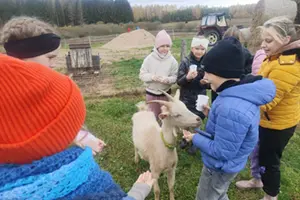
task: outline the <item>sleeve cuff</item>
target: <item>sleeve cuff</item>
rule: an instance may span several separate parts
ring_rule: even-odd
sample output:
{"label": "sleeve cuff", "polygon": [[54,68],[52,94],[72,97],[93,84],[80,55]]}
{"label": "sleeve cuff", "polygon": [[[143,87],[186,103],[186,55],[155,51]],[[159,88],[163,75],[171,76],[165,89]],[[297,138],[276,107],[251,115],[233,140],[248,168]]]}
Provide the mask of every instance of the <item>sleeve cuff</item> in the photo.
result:
{"label": "sleeve cuff", "polygon": [[209,145],[212,140],[207,138],[203,136],[198,133],[197,132],[194,136],[192,141],[195,146],[200,149],[200,151],[208,152],[209,148]]}
{"label": "sleeve cuff", "polygon": [[148,185],[144,183],[135,183],[131,189],[128,193],[128,197],[129,196],[137,200],[144,200],[149,194],[151,190],[151,187]]}

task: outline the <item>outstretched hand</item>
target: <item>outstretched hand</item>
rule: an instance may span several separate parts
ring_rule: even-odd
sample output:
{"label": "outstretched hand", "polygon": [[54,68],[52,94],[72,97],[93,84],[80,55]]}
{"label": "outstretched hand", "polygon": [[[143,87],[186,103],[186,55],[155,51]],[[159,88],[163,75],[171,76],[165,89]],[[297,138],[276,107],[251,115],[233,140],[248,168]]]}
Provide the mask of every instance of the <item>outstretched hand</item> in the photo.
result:
{"label": "outstretched hand", "polygon": [[93,155],[95,155],[98,153],[102,152],[105,146],[106,146],[105,142],[100,139],[96,137],[92,134],[90,132],[81,130],[78,134],[74,141],[74,143],[78,146],[82,147],[83,148],[87,147],[87,146],[91,148],[93,152]]}
{"label": "outstretched hand", "polygon": [[191,142],[195,134],[193,134],[190,132],[186,130],[183,130],[183,137],[187,142]]}
{"label": "outstretched hand", "polygon": [[150,186],[151,189],[153,185],[153,184],[155,180],[155,179],[152,178],[152,175],[150,171],[146,171],[148,172],[145,172],[141,174],[140,175],[136,182],[137,183],[144,183]]}

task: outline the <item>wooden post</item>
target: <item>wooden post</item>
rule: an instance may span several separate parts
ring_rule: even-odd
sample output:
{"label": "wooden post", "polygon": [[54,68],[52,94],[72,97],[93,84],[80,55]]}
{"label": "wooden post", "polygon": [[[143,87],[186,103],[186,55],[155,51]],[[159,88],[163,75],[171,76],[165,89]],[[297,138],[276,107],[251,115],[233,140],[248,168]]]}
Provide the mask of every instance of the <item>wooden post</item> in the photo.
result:
{"label": "wooden post", "polygon": [[89,43],[84,43],[86,44],[70,44],[69,47],[70,49],[71,65],[72,68],[83,68],[81,69],[87,68],[91,68],[92,66],[92,50]]}
{"label": "wooden post", "polygon": [[94,71],[94,74],[99,74],[100,66],[100,61],[101,59],[99,55],[92,55],[91,42],[91,40],[89,36],[89,41],[78,43],[69,44],[70,51],[69,51],[67,57],[66,55],[66,60],[67,68],[69,73],[74,73],[74,75],[83,75],[88,73]]}
{"label": "wooden post", "polygon": [[67,43],[66,39],[63,39],[63,48],[67,48]]}
{"label": "wooden post", "polygon": [[186,40],[182,39],[181,44],[181,51],[180,60],[183,61],[183,60],[186,56],[187,47],[186,44]]}
{"label": "wooden post", "polygon": [[92,46],[91,41],[90,35],[89,38],[88,36],[90,46]]}
{"label": "wooden post", "polygon": [[173,39],[174,40],[175,40],[175,36],[174,29],[172,29]]}

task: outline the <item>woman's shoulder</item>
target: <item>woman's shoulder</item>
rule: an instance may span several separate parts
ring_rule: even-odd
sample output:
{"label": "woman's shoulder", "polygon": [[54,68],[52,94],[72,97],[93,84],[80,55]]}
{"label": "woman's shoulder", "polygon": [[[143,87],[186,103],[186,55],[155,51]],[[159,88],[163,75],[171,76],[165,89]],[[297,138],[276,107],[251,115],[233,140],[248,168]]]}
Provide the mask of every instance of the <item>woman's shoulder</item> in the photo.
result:
{"label": "woman's shoulder", "polygon": [[[287,76],[290,77],[298,77],[300,80],[300,61],[297,56],[296,54],[291,54],[289,55],[281,55],[274,59],[272,57],[263,63],[261,72],[266,73],[273,73],[273,75],[278,75],[278,77],[286,78]],[[285,74],[283,77],[283,73]]]}

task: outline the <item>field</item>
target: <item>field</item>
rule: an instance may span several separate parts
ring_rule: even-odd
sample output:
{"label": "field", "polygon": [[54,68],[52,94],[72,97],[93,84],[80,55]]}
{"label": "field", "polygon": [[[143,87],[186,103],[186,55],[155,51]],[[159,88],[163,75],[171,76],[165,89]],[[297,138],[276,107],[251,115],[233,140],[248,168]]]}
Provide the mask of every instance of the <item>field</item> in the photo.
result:
{"label": "field", "polygon": [[[133,95],[116,98],[96,99],[87,99],[87,124],[91,131],[104,140],[108,145],[103,153],[95,157],[101,167],[111,172],[116,181],[120,184],[125,191],[128,191],[140,173],[150,168],[146,162],[142,162],[138,165],[135,165],[133,160],[134,156],[134,152],[131,137],[131,116],[136,111],[135,104],[144,99],[143,95]],[[298,154],[300,143],[300,135],[296,134],[288,146],[284,154],[282,162],[282,184],[280,200],[300,200],[300,158]],[[188,155],[185,151],[178,148],[179,161],[176,172],[175,195],[178,200],[194,199],[197,185],[202,166],[200,155],[194,156]],[[229,196],[231,200],[257,200],[261,198],[263,194],[261,190],[241,191],[235,188],[234,184],[232,184],[229,191]],[[168,190],[165,176],[162,176],[160,180],[162,199],[168,199]],[[235,180],[236,181],[241,179],[250,178],[249,166],[241,172]],[[148,199],[153,199],[152,192]]]}
{"label": "field", "polygon": [[[64,38],[84,37],[87,36],[95,36],[114,35],[126,32],[129,26],[133,30],[137,26],[148,31],[155,33],[157,32],[157,30],[165,29],[169,31],[175,30],[177,32],[196,32],[202,20],[198,20],[196,21],[189,21],[188,23],[182,22],[163,23],[157,22],[141,22],[130,24],[119,24],[121,25],[113,24],[96,24],[68,27],[62,27],[58,28],[58,30]],[[229,25],[242,25],[246,27],[250,27],[251,19],[249,18],[242,18],[240,19],[236,19],[228,20]]]}
{"label": "field", "polygon": [[[128,51],[115,51],[104,49],[98,46],[99,47],[93,48],[93,54],[99,53],[102,59],[102,66],[100,75],[90,78],[77,78],[76,81],[81,88],[84,94],[90,98],[107,97],[128,95],[137,93],[141,93],[143,91],[142,82],[138,79],[138,75],[139,69],[142,63],[143,58],[150,53],[152,48],[137,49],[133,49]],[[181,43],[182,39],[186,40],[187,44],[190,44],[192,36],[189,37],[177,38],[173,41],[172,53],[178,61],[180,58],[180,51]],[[58,58],[57,63],[57,70],[65,73],[65,59],[64,57],[68,49],[63,48]]]}
{"label": "field", "polygon": [[[138,78],[139,69],[142,63],[142,58],[138,58],[121,59],[103,67],[102,76],[101,80],[107,83],[100,89],[96,89],[92,92],[87,92],[89,89],[84,89],[86,96],[87,109],[88,113],[86,122],[90,130],[105,141],[108,145],[103,153],[96,156],[98,163],[105,169],[111,172],[115,179],[122,187],[126,191],[128,191],[140,173],[149,169],[147,162],[145,162],[135,165],[133,161],[134,154],[133,145],[131,137],[131,118],[133,113],[136,112],[135,104],[140,101],[144,100],[142,84]],[[285,152],[282,161],[282,186],[280,196],[280,200],[300,200],[300,159],[298,152],[300,145],[300,137],[298,133],[292,139]],[[176,172],[175,195],[178,200],[194,199],[197,185],[202,166],[200,154],[196,156],[189,156],[185,150],[178,149],[179,161]],[[234,183],[230,186],[229,193],[230,200],[257,200],[263,197],[263,192],[259,190],[242,191],[235,188]],[[168,199],[168,192],[166,176],[162,175],[160,182],[162,199]],[[174,39],[174,44],[172,51],[176,58],[179,59],[181,38]],[[251,178],[248,164],[247,168],[240,173],[234,182],[243,179]],[[189,44],[192,38],[185,38]],[[148,199],[153,199],[153,193],[147,198]],[[111,91],[104,94],[107,90]],[[92,88],[89,86],[84,88]],[[113,91],[113,94],[109,93]]]}
{"label": "field", "polygon": [[[96,156],[96,160],[103,169],[110,171],[117,183],[119,183],[126,192],[128,191],[141,172],[148,170],[149,166],[148,163],[143,161],[136,166],[133,161],[134,155],[133,145],[131,135],[131,118],[134,112],[136,112],[135,104],[140,101],[144,100],[143,88],[142,83],[138,78],[139,70],[145,56],[151,52],[151,48],[135,49],[127,51],[115,51],[104,49],[101,46],[106,42],[92,42],[93,54],[99,54],[102,59],[102,67],[99,76],[89,77],[78,77],[74,79],[80,87],[85,98],[87,110],[87,114],[86,123],[90,131],[106,142],[107,146],[104,151]],[[300,142],[299,129],[287,147],[282,160],[282,186],[279,200],[300,200],[300,158],[299,154]],[[200,153],[195,156],[189,156],[185,150],[178,149],[179,162],[176,171],[175,194],[176,199],[181,200],[190,200],[195,198],[196,189],[202,167],[202,163]],[[104,34],[117,34],[125,31],[126,26],[121,29],[116,25],[106,25],[100,24],[86,27],[67,27],[59,29],[66,38],[90,35],[99,36]],[[194,33],[199,22],[195,21],[187,24],[171,23],[157,26],[160,28],[171,29],[183,28],[192,27],[188,33],[173,36],[173,42],[172,53],[179,62],[180,56],[180,49],[182,38],[187,41],[188,47]],[[236,189],[234,183],[230,186],[229,193],[230,200],[256,200],[261,199],[264,193],[260,190],[243,191]],[[68,52],[67,39],[64,39],[60,53],[58,57],[56,70],[65,73],[66,71],[65,56]],[[163,175],[160,180],[161,194],[161,199],[164,200],[168,199],[168,190],[165,176]],[[234,182],[243,179],[250,179],[249,165],[247,168],[240,173]],[[250,19],[243,19],[241,20],[233,20],[231,24],[240,24],[249,25]],[[151,193],[147,199],[153,199],[153,193]],[[152,30],[156,30],[154,26]]]}

